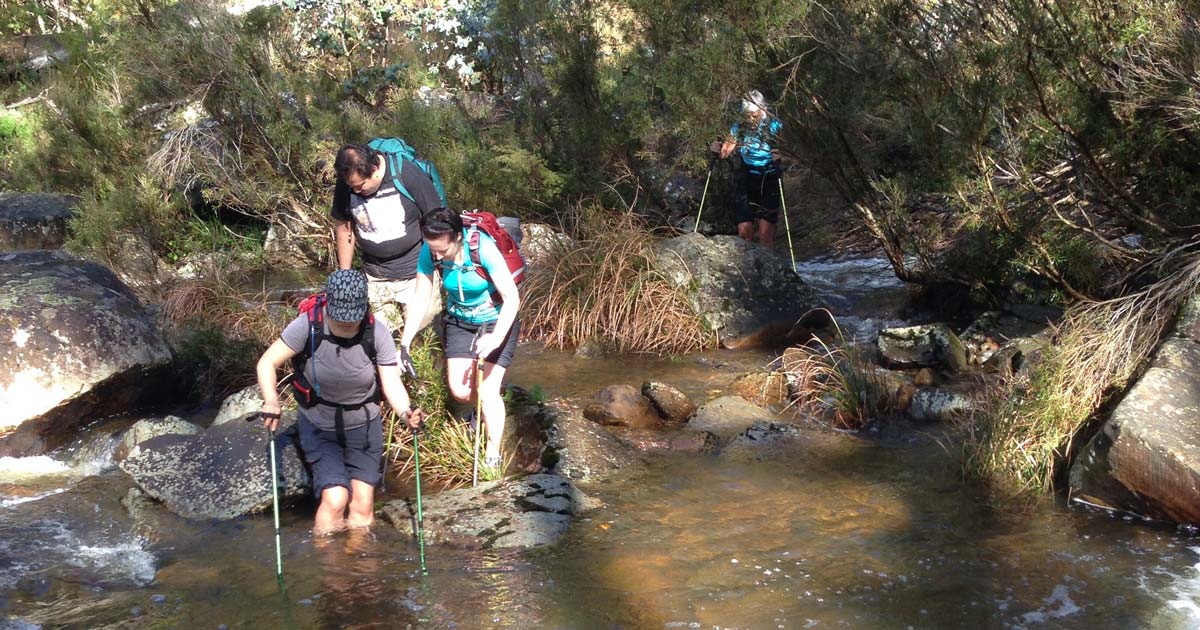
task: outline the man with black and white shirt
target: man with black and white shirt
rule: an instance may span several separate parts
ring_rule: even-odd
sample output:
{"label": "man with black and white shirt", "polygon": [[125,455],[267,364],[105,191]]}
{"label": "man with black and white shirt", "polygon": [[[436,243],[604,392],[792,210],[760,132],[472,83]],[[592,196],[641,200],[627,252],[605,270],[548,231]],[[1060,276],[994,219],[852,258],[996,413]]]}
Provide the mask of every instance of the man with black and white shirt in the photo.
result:
{"label": "man with black and white shirt", "polygon": [[335,222],[336,255],[339,269],[351,269],[356,247],[361,252],[363,271],[367,274],[372,312],[392,330],[399,330],[404,322],[403,310],[411,294],[422,240],[419,223],[422,215],[442,206],[438,193],[429,177],[416,165],[397,157],[396,163],[401,164],[399,179],[412,198],[403,195],[396,187],[390,160],[382,153],[364,144],[347,144],[339,150],[334,164],[337,180],[331,214]]}

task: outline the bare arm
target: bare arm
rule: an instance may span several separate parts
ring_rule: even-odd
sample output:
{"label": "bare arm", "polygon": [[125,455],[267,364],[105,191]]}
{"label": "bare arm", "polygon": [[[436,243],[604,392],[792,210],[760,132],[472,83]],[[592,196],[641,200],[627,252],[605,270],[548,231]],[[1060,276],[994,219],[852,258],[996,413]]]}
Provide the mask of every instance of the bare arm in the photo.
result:
{"label": "bare arm", "polygon": [[[263,401],[262,412],[266,413],[277,414],[281,413],[281,406],[276,388],[277,384],[277,369],[297,354],[279,338],[264,352],[257,364],[257,377]],[[278,424],[278,418],[266,418],[263,425],[274,432]]]}
{"label": "bare arm", "polygon": [[350,221],[340,221],[335,224],[335,248],[337,259],[338,269],[350,269],[353,263],[356,243],[353,229]]}

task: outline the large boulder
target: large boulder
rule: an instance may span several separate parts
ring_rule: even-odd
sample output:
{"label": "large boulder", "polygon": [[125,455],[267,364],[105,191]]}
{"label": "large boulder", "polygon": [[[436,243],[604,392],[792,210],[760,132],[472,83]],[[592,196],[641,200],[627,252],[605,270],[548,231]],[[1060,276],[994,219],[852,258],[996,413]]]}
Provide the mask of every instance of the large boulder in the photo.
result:
{"label": "large boulder", "polygon": [[61,251],[0,252],[0,348],[0,406],[6,411],[0,419],[0,456],[38,454],[66,443],[79,425],[95,417],[122,412],[163,390],[161,379],[168,377],[171,354],[164,339],[133,293],[108,269]]}
{"label": "large boulder", "polygon": [[597,392],[584,408],[584,417],[599,424],[643,429],[657,427],[661,424],[658,414],[650,400],[643,396],[638,389],[628,385],[614,385]]}
{"label": "large boulder", "polygon": [[[1176,522],[1200,524],[1200,412],[1200,344],[1179,334],[1168,338],[1158,350],[1149,368],[1115,408],[1111,416],[1073,464],[1069,480],[1075,495],[1105,505]],[[1186,334],[1186,325],[1177,329]]]}
{"label": "large boulder", "polygon": [[[265,431],[257,422],[231,422],[211,428],[198,435],[167,434],[141,442],[119,465],[147,495],[164,503],[167,508],[184,517],[200,519],[228,519],[269,509],[273,503],[268,443]],[[286,428],[275,437],[281,501],[304,496],[310,488],[310,479],[290,431]]]}
{"label": "large boulder", "polygon": [[877,341],[878,351],[886,367],[897,368],[944,367],[954,371],[964,370],[968,366],[966,350],[962,343],[949,327],[943,324],[928,324],[917,326],[885,329],[880,331]]}
{"label": "large boulder", "polygon": [[774,415],[739,396],[725,396],[710,401],[701,406],[693,415],[688,424],[689,429],[710,432],[723,441],[728,441],[758,422],[778,420]]}
{"label": "large boulder", "polygon": [[0,250],[6,251],[13,250],[57,249],[62,246],[68,235],[69,224],[74,215],[78,198],[53,194],[0,192]]}
{"label": "large boulder", "polygon": [[[598,502],[585,496],[564,477],[550,474],[536,474],[519,479],[488,482],[473,488],[463,488],[439,493],[425,498],[422,506],[425,542],[475,549],[524,548],[548,545],[557,541],[569,526],[572,516],[598,506]],[[399,500],[384,504],[381,517],[409,537],[414,534],[414,510],[407,500]]]}
{"label": "large boulder", "polygon": [[693,233],[661,241],[657,246],[657,264],[672,285],[686,292],[694,308],[709,328],[718,332],[723,344],[729,347],[744,347],[743,341],[765,328],[779,331],[770,335],[783,340],[803,315],[820,303],[817,292],[802,282],[787,260],[769,249],[733,236],[708,237]]}

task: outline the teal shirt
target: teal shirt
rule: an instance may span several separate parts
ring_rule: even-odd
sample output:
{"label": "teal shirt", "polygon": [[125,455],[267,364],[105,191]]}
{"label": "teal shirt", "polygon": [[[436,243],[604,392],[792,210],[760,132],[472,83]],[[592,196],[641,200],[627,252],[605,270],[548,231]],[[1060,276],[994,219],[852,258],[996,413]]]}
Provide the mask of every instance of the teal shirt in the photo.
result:
{"label": "teal shirt", "polygon": [[[499,316],[500,303],[493,299],[494,285],[482,276],[475,267],[466,248],[466,236],[464,232],[464,263],[460,265],[448,260],[440,261],[443,292],[447,303],[446,309],[448,314],[468,324],[482,324],[496,321]],[[506,262],[492,238],[481,231],[479,255],[481,264],[491,277],[501,273],[509,273]],[[432,278],[434,269],[434,262],[427,244],[422,243],[416,272]]]}

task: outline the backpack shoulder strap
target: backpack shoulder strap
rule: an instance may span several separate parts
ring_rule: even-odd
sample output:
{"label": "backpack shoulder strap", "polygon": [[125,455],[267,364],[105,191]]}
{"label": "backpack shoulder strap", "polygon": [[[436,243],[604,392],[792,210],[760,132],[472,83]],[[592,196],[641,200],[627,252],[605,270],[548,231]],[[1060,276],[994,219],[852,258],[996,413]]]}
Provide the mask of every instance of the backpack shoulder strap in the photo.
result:
{"label": "backpack shoulder strap", "polygon": [[373,365],[376,363],[377,351],[375,343],[375,323],[374,315],[369,312],[362,322],[363,327],[360,344]]}
{"label": "backpack shoulder strap", "polygon": [[388,166],[391,176],[391,181],[399,193],[412,202],[416,203],[415,196],[404,186],[402,178],[404,159],[400,154],[384,152],[385,158],[388,162]]}

